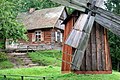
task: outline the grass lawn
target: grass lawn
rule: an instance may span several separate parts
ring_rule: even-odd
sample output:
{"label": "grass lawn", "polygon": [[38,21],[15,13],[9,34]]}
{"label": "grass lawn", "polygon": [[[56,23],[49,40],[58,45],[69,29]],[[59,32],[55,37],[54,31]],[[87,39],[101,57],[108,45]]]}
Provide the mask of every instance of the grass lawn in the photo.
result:
{"label": "grass lawn", "polygon": [[[21,75],[28,76],[26,75],[31,76],[44,76],[53,77],[51,76],[55,77],[51,79],[52,78],[45,79],[48,80],[120,80],[120,73],[115,71],[114,70],[112,74],[106,74],[92,75],[88,74],[90,75],[82,75],[84,74],[80,75],[77,75],[72,73],[66,74],[61,74],[60,69],[60,67],[56,67],[48,66],[46,67],[38,67],[28,68],[14,69],[10,69],[0,70],[0,74],[7,74],[11,75],[9,74],[16,75]],[[15,79],[13,80],[19,80],[19,78]],[[35,80],[37,79],[33,79],[31,80]],[[11,78],[10,80],[12,80]],[[27,80],[26,78],[25,80]]]}
{"label": "grass lawn", "polygon": [[28,53],[28,56],[33,60],[31,61],[39,63],[39,65],[46,66],[52,65],[55,66],[60,66],[61,65],[61,61],[55,59],[57,58],[61,58],[62,54],[60,51],[56,50],[46,50],[44,51],[32,52]]}

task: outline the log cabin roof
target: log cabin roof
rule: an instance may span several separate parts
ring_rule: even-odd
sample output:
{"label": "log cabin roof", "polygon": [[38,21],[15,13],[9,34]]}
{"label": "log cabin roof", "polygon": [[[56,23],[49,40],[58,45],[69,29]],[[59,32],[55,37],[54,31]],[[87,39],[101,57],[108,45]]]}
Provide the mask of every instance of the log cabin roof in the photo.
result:
{"label": "log cabin roof", "polygon": [[54,28],[55,26],[55,25],[62,14],[64,10],[65,7],[64,6],[60,6],[58,7],[52,8],[48,8],[40,10],[35,10],[35,11],[31,13],[27,12],[21,13],[18,14],[18,21],[23,23],[27,29],[28,30],[38,29],[45,28]]}

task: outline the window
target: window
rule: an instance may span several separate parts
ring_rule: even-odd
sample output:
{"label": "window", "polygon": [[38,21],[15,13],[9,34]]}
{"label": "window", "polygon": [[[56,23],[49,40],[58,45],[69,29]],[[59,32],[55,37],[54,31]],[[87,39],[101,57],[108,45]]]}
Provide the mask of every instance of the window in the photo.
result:
{"label": "window", "polygon": [[55,41],[60,42],[62,42],[62,34],[59,30],[58,32],[55,32]]}
{"label": "window", "polygon": [[41,31],[36,31],[35,34],[35,41],[41,41]]}

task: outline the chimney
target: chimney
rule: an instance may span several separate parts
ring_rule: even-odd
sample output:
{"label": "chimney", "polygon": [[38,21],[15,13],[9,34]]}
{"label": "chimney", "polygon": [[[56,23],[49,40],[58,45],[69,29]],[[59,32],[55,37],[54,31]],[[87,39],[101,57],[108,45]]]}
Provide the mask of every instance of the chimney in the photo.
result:
{"label": "chimney", "polygon": [[29,11],[30,14],[34,12],[35,10],[35,8],[30,8]]}

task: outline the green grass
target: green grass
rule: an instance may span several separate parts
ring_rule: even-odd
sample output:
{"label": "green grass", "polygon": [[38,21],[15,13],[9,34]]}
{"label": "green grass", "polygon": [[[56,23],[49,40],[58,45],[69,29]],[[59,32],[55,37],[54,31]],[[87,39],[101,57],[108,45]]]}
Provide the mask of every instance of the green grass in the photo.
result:
{"label": "green grass", "polygon": [[3,52],[0,52],[0,69],[13,68],[14,66],[9,60],[7,54]]}
{"label": "green grass", "polygon": [[0,69],[13,68],[15,66],[8,60],[0,62]]}
{"label": "green grass", "polygon": [[[26,75],[31,76],[45,76],[52,77],[52,76],[55,78],[51,79],[50,78],[46,80],[120,80],[120,73],[115,71],[114,70],[112,74],[100,74],[92,75],[88,74],[90,75],[86,74],[88,75],[82,75],[84,74],[77,75],[72,73],[66,74],[61,74],[60,67],[55,67],[49,66],[47,67],[38,67],[28,68],[14,69],[10,69],[0,70],[0,74],[7,74],[12,75],[10,74],[15,75],[21,75],[28,76]],[[19,80],[20,78],[20,77],[17,79],[13,79],[15,80]],[[37,79],[33,79],[31,80],[35,80]],[[27,80],[26,78],[25,80]]]}
{"label": "green grass", "polygon": [[55,59],[57,58],[61,58],[62,53],[61,55],[60,51],[56,50],[47,50],[45,51],[34,52],[28,53],[28,54],[30,58],[31,58],[33,62],[36,62],[40,64],[38,65],[46,66],[50,65],[59,66],[61,65],[61,61]]}

